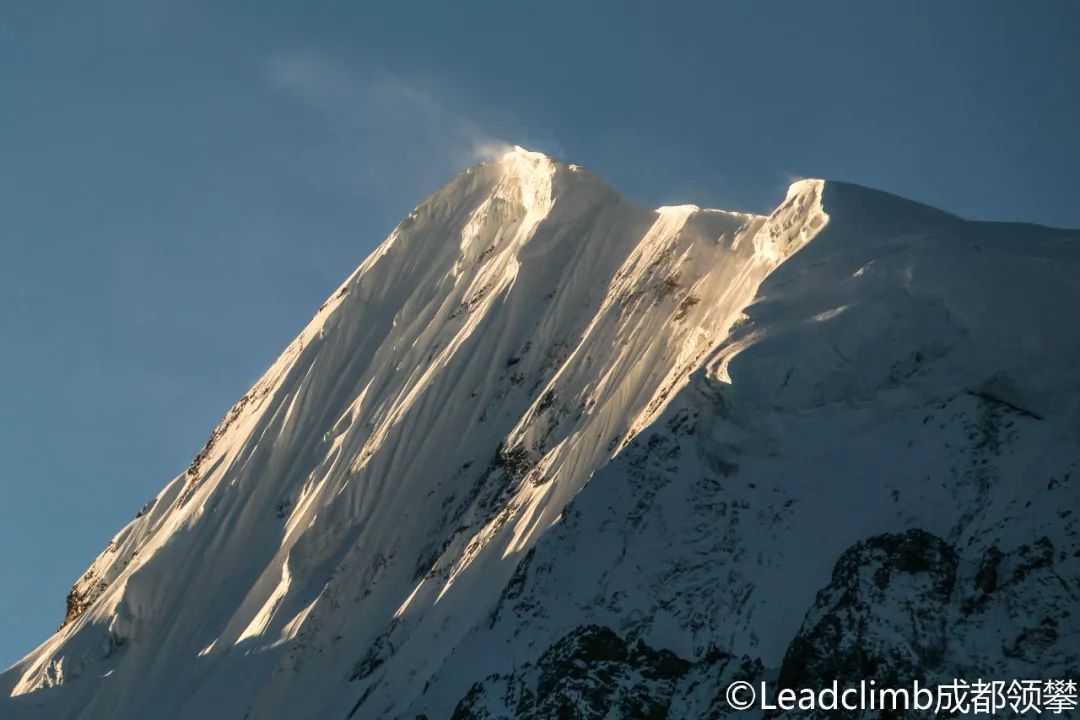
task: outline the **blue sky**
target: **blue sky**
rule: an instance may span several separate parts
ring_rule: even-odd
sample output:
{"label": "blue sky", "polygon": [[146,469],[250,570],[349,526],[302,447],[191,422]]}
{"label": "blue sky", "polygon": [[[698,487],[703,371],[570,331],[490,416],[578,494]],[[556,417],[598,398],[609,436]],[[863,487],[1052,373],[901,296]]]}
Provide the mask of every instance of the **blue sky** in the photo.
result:
{"label": "blue sky", "polygon": [[495,143],[519,143],[592,168],[627,195],[651,205],[687,202],[739,210],[768,211],[794,177],[813,176],[847,180],[899,193],[966,216],[1080,227],[1076,188],[1080,163],[1080,4],[1064,2],[847,3],[739,2],[678,3],[588,2],[275,3],[108,0],[104,2],[6,3],[0,11],[0,518],[0,665],[7,665],[44,639],[62,618],[67,589],[118,529],[193,457],[219,419],[304,324],[316,307],[414,205]]}

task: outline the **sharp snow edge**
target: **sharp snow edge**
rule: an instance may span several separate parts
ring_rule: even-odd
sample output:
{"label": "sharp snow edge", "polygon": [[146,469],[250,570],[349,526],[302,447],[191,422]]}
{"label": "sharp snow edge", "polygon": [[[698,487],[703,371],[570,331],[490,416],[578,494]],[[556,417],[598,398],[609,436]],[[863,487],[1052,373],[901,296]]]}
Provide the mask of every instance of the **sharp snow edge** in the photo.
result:
{"label": "sharp snow edge", "polygon": [[[801,180],[768,218],[682,206],[651,211],[628,202],[587,171],[518,148],[497,162],[471,168],[419,206],[335,293],[253,388],[231,409],[192,463],[125,527],[74,586],[62,629],[0,677],[0,711],[17,718],[548,717],[562,707],[598,707],[601,714],[662,709],[672,717],[706,717],[731,673],[801,678],[815,672],[859,671],[857,658],[902,674],[1066,668],[1075,661],[1077,573],[1076,486],[1080,333],[1057,313],[1080,299],[1076,234],[1027,226],[972,223],[881,193],[841,184]],[[902,606],[936,606],[914,632]],[[565,663],[608,668],[576,681]],[[978,578],[989,561],[1000,579],[989,588]],[[825,625],[851,629],[838,648]],[[880,631],[864,633],[867,617],[880,619]]]}

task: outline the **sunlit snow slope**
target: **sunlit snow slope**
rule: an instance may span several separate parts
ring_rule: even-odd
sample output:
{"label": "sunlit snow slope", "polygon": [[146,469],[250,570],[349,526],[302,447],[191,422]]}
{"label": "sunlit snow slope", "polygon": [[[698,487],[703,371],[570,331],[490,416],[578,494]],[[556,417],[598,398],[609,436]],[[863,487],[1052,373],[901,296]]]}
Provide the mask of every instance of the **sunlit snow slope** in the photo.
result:
{"label": "sunlit snow slope", "polygon": [[[61,630],[0,677],[0,718],[555,718],[565,705],[584,717],[630,717],[660,705],[672,718],[718,716],[723,677],[800,677],[819,658],[847,657],[816,633],[818,618],[886,613],[880,637],[855,631],[848,643],[875,648],[896,667],[929,675],[962,666],[998,671],[1012,663],[1065,668],[1076,661],[1077,619],[1061,611],[1080,596],[1076,518],[1080,428],[1079,244],[1075,233],[1021,225],[973,223],[885,194],[836,183],[800,181],[769,217],[680,206],[651,211],[627,201],[586,170],[520,149],[464,173],[418,207],[333,295],[257,384],[231,409],[196,459],[119,533],[73,588]],[[923,586],[944,594],[942,616],[920,623],[916,642],[901,608],[925,601]],[[939,652],[920,654],[928,623],[967,628]],[[859,566],[904,579],[859,602]],[[990,590],[975,580],[989,556],[999,572]],[[605,671],[574,680],[573,663],[603,663]],[[1047,621],[1055,631],[1014,649]],[[612,651],[599,660],[583,651],[599,644]],[[925,581],[913,567],[945,573]]]}

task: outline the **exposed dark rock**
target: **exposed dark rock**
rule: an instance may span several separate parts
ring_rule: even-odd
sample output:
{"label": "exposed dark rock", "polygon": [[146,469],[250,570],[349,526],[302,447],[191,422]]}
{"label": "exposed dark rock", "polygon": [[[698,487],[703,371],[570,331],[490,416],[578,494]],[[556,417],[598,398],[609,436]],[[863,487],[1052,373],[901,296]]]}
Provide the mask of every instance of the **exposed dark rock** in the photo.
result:
{"label": "exposed dark rock", "polygon": [[862,541],[843,553],[835,567],[829,585],[820,591],[801,628],[784,655],[778,686],[791,689],[825,687],[835,679],[842,685],[873,679],[884,687],[903,687],[918,679],[924,681],[927,673],[940,665],[946,650],[949,598],[957,579],[957,558],[952,546],[928,532],[914,529],[901,534],[885,534]]}
{"label": "exposed dark rock", "polygon": [[613,717],[638,720],[662,720],[668,717],[671,700],[679,681],[692,668],[692,663],[667,650],[653,649],[641,641],[629,643],[608,627],[589,625],[575,629],[549,648],[534,665],[527,665],[512,675],[496,675],[474,684],[455,709],[452,720],[492,720],[496,718],[514,718],[518,720],[600,720]]}
{"label": "exposed dark rock", "polygon": [[59,628],[63,628],[83,614],[104,591],[107,587],[107,583],[94,577],[93,573],[88,571],[72,588],[66,597],[66,610],[65,617]]}

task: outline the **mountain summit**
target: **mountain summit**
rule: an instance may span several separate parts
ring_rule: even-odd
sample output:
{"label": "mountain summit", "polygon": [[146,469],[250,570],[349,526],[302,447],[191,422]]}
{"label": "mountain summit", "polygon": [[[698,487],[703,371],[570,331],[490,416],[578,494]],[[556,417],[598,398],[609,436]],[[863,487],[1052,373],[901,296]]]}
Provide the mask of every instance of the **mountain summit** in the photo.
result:
{"label": "mountain summit", "polygon": [[768,217],[678,205],[652,211],[623,198],[591,172],[517,147],[498,161],[470,168],[418,206],[333,294],[259,381],[233,406],[191,463],[122,529],[74,586],[61,629],[0,677],[0,718],[28,718],[580,718],[725,716],[724,688],[734,678],[778,678],[807,686],[835,678],[1061,677],[1077,667],[1079,577],[1080,335],[1065,314],[1080,304],[1080,233],[1026,225],[970,222],[887,194],[841,183],[800,180]]}

